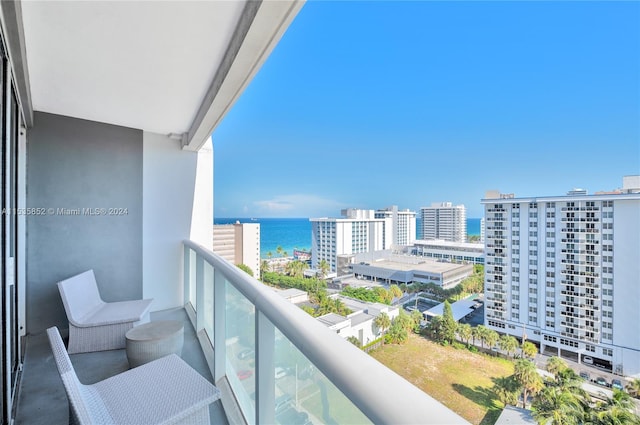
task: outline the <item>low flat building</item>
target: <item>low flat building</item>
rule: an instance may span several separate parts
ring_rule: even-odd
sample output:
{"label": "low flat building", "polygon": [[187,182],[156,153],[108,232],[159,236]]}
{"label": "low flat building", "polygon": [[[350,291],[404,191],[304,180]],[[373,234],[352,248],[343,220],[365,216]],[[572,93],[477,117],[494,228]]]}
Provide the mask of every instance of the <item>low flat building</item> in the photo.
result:
{"label": "low flat building", "polygon": [[473,273],[473,266],[469,264],[461,264],[442,262],[414,256],[375,253],[362,256],[356,256],[355,262],[349,266],[355,276],[359,278],[387,284],[433,283],[446,289],[457,285]]}
{"label": "low flat building", "polygon": [[346,339],[352,336],[358,339],[361,347],[381,337],[382,333],[374,324],[374,319],[382,313],[386,313],[392,321],[399,313],[400,308],[378,303],[369,303],[338,295],[335,295],[331,298],[336,298],[342,301],[352,312],[352,313],[345,317],[335,313],[331,313],[318,317],[317,320]]}
{"label": "low flat building", "polygon": [[484,264],[484,243],[454,242],[439,240],[416,240],[409,248],[410,253],[417,256],[452,262],[463,262],[477,264]]}

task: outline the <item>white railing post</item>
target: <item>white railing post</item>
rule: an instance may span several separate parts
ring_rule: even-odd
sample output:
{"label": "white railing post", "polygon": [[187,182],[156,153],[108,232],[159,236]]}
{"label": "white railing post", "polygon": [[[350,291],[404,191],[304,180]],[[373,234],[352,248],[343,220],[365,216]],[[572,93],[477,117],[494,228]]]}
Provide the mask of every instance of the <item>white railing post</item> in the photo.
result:
{"label": "white railing post", "polygon": [[256,424],[262,424],[275,423],[275,384],[274,369],[275,327],[266,317],[262,312],[256,309],[255,319],[256,321],[256,394]]}
{"label": "white railing post", "polygon": [[213,310],[214,320],[213,344],[214,348],[214,381],[217,382],[226,375],[226,312],[225,308],[226,302],[226,280],[224,274],[216,268],[214,268],[214,306]]}

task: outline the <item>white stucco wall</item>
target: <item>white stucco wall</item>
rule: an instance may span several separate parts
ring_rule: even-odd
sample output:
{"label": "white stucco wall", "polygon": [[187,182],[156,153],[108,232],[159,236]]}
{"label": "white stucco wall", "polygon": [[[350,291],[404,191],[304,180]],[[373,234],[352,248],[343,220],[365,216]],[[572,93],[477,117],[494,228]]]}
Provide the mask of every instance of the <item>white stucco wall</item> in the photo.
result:
{"label": "white stucco wall", "polygon": [[210,144],[198,152],[182,150],[179,142],[163,135],[147,132],[143,133],[143,297],[155,299],[151,310],[160,310],[183,305],[183,278],[182,269],[183,253],[182,240],[191,239],[209,248],[212,244],[211,233],[212,218],[213,162]]}

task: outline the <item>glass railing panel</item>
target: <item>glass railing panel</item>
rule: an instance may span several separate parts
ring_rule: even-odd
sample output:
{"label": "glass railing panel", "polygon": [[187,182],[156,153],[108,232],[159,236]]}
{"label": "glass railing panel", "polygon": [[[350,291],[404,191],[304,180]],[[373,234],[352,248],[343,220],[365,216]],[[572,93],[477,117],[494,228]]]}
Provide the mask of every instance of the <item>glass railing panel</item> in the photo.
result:
{"label": "glass railing panel", "polygon": [[247,421],[251,423],[255,423],[255,396],[256,388],[255,365],[256,361],[255,352],[255,306],[243,296],[230,282],[226,281],[225,319],[226,325],[226,372],[228,380]]}
{"label": "glass railing panel", "polygon": [[275,334],[274,360],[275,392],[275,420],[277,424],[287,425],[292,424],[370,424],[371,422],[353,403],[312,364],[310,360],[299,351],[277,328]]}
{"label": "glass railing panel", "polygon": [[196,262],[196,254],[193,250],[189,249],[189,263],[184,266],[189,267],[188,298],[186,300],[190,302],[194,309],[196,308]]}
{"label": "glass railing panel", "polygon": [[214,267],[205,261],[204,266],[203,299],[203,305],[204,309],[203,316],[203,326],[211,340],[213,340],[214,334],[213,319],[214,297]]}

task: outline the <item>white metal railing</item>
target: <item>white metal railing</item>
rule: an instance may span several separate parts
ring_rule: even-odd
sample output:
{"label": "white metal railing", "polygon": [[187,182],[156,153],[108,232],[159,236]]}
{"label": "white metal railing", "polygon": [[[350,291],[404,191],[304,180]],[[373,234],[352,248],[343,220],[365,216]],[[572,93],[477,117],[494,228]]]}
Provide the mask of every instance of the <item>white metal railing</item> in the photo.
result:
{"label": "white metal railing", "polygon": [[184,244],[184,301],[196,310],[196,331],[205,330],[214,348],[214,362],[213,373],[215,381],[226,377],[247,423],[334,423],[423,424],[468,423],[464,419],[326,327],[258,281],[204,247],[187,240]]}

